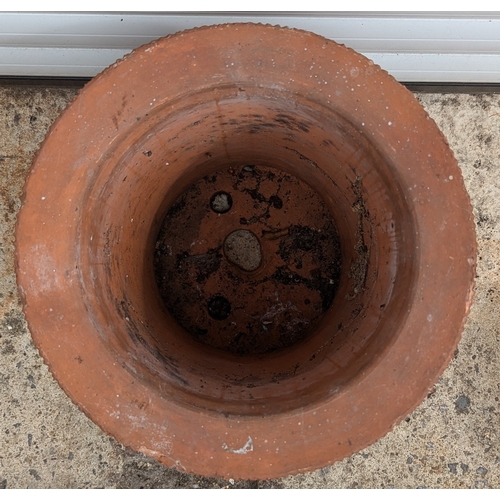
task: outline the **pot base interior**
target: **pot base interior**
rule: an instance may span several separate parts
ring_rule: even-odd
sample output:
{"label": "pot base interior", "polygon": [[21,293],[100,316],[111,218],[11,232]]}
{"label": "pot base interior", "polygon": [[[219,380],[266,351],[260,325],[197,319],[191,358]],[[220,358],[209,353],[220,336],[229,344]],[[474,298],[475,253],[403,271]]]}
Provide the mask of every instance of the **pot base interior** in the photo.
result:
{"label": "pot base interior", "polygon": [[339,285],[341,269],[340,243],[337,229],[325,203],[311,188],[291,174],[261,165],[241,165],[208,175],[192,185],[174,202],[163,222],[155,247],[155,274],[161,295],[170,313],[185,330],[201,343],[239,355],[263,354],[287,347],[307,337],[332,304]]}

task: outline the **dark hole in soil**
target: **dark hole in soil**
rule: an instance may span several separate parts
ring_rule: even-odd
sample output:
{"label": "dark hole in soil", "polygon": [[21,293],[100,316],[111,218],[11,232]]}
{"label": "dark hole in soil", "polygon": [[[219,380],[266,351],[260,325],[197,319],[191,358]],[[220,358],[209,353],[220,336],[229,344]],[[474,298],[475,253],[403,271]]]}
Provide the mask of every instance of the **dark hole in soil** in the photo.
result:
{"label": "dark hole in soil", "polygon": [[210,203],[211,208],[214,212],[222,214],[227,212],[231,209],[232,205],[232,198],[230,194],[225,192],[218,192],[211,196]]}
{"label": "dark hole in soil", "polygon": [[[158,235],[155,253],[155,274],[160,293],[167,308],[178,323],[198,341],[240,355],[265,353],[290,346],[309,335],[333,302],[339,283],[341,271],[341,257],[339,236],[331,215],[325,203],[311,187],[292,175],[270,167],[258,165],[240,165],[208,175],[188,188],[170,207]],[[227,236],[240,230],[241,234],[252,233],[259,241],[262,261],[259,266],[241,260],[255,257],[252,252],[243,250],[233,257],[225,246]]]}
{"label": "dark hole in soil", "polygon": [[208,303],[208,312],[211,317],[217,320],[224,320],[228,318],[231,312],[231,305],[228,299],[222,296],[218,295],[211,298]]}

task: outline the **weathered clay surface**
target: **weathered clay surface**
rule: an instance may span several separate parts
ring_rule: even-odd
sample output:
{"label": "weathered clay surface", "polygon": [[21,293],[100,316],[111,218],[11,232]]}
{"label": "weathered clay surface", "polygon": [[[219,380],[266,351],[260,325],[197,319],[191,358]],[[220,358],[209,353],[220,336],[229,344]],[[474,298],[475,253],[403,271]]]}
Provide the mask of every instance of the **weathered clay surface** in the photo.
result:
{"label": "weathered clay surface", "polygon": [[[34,340],[61,385],[81,408],[117,440],[174,467],[207,475],[267,478],[331,463],[355,452],[379,438],[420,401],[450,359],[470,304],[476,251],[469,201],[452,154],[436,127],[406,90],[360,55],[310,33],[253,25],[202,28],[160,40],[138,50],[89,84],[53,127],[35,161],[27,183],[17,231],[18,281]],[[167,209],[191,183],[225,166],[260,164],[262,160],[302,178],[327,202],[340,237],[343,269],[336,300],[314,332],[288,349],[267,354],[259,350],[246,360],[207,348],[184,335],[161,304],[154,281],[153,260],[157,232]],[[229,320],[231,313],[227,297],[218,294],[208,301],[208,314]],[[292,57],[294,77],[276,87],[276,74],[286,74]],[[304,72],[312,56],[318,64],[313,81]],[[288,48],[266,61],[270,45]],[[179,63],[189,57],[198,61],[186,67]],[[150,84],[145,88],[138,84],[146,77]],[[333,423],[336,435],[324,429]]]}
{"label": "weathered clay surface", "polygon": [[500,488],[500,450],[498,446],[498,425],[500,414],[497,397],[500,362],[498,351],[498,322],[496,314],[500,299],[493,291],[498,289],[500,262],[496,221],[500,220],[500,176],[496,175],[497,158],[500,154],[500,141],[496,133],[500,125],[500,95],[416,94],[418,98],[445,134],[456,155],[472,200],[476,217],[479,252],[475,300],[463,336],[453,360],[424,402],[389,434],[370,447],[332,466],[313,472],[271,481],[234,481],[201,478],[166,467],[140,453],[123,450],[114,440],[110,440],[72,404],[54,381],[34,347],[18,301],[13,264],[13,241],[15,216],[20,205],[19,195],[33,156],[48,127],[77,90],[73,88],[59,88],[5,85],[0,88],[0,102],[4,112],[0,121],[0,141],[2,176],[0,203],[2,241],[0,292],[2,296],[0,373],[5,383],[0,386],[0,399],[7,405],[2,408],[0,486],[10,488],[120,487],[153,488],[315,487],[340,488]]}

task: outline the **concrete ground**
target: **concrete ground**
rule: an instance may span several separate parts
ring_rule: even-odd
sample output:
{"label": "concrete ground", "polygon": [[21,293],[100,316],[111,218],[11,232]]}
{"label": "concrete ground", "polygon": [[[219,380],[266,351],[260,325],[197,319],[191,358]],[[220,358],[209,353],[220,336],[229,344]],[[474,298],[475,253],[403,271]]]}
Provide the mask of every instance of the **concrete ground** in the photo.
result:
{"label": "concrete ground", "polygon": [[14,271],[14,227],[20,204],[19,196],[33,157],[51,123],[78,92],[78,87],[0,84],[0,488],[269,488],[500,488],[500,315],[500,94],[415,94],[447,137],[460,165],[474,206],[479,250],[475,300],[459,346],[451,363],[423,403],[390,433],[368,448],[339,463],[314,472],[267,481],[228,481],[200,477],[171,470],[140,454],[126,449],[105,434],[75,407],[55,382],[34,346],[22,313]]}

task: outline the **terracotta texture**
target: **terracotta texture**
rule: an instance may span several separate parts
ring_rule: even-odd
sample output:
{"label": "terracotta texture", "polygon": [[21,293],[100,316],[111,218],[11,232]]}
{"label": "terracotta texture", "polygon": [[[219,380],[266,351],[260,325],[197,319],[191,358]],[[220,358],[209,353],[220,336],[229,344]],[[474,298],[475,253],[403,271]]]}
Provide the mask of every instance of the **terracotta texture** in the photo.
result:
{"label": "terracotta texture", "polygon": [[[242,24],[209,27],[183,32],[141,47],[91,81],[54,124],[35,160],[27,182],[16,233],[18,285],[34,341],[62,388],[89,417],[124,444],[176,468],[201,474],[237,478],[269,478],[325,466],[373,443],[416,407],[451,359],[471,303],[476,253],[472,212],[457,164],[440,131],[411,94],[377,66],[353,51],[308,32],[258,25]],[[326,204],[339,234],[342,272],[333,302],[309,335],[287,348],[266,353],[243,355],[208,346],[188,336],[172,317],[161,298],[155,275],[155,251],[161,225],[174,201],[192,185],[209,174],[243,165],[264,165],[291,174],[307,184]],[[224,213],[228,200],[217,200],[216,207]]]}

